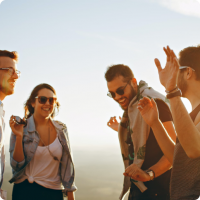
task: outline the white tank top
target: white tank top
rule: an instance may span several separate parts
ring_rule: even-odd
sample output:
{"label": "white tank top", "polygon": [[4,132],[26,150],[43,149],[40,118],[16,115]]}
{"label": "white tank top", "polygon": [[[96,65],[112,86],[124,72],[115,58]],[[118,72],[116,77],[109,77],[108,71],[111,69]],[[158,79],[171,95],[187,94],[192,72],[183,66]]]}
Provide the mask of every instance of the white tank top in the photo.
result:
{"label": "white tank top", "polygon": [[34,156],[30,162],[27,166],[25,172],[25,176],[24,176],[19,180],[14,183],[19,183],[24,181],[26,178],[31,183],[35,182],[40,185],[47,188],[58,190],[62,190],[63,188],[61,181],[60,173],[59,169],[60,163],[51,156],[49,152],[50,149],[53,156],[57,157],[59,161],[61,161],[60,160],[62,156],[62,146],[59,140],[57,136],[53,143],[49,144],[49,149],[48,151],[48,146],[38,146],[37,148]]}

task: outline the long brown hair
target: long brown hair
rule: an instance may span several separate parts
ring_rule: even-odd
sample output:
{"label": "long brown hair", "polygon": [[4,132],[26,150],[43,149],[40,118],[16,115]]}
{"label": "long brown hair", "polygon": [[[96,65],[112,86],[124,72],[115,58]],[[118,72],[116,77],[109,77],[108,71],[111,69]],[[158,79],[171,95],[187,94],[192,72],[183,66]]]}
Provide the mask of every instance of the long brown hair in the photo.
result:
{"label": "long brown hair", "polygon": [[[35,98],[38,94],[38,93],[40,90],[45,88],[51,90],[56,96],[56,92],[55,90],[51,85],[44,83],[37,85],[32,91],[28,99],[24,105],[25,113],[25,117],[26,119],[30,117],[34,112],[34,109],[31,104],[35,102]],[[58,113],[59,109],[60,105],[58,101],[57,100],[55,108],[56,107]],[[56,110],[54,109],[53,113],[51,115],[52,118],[54,118],[56,114]]]}

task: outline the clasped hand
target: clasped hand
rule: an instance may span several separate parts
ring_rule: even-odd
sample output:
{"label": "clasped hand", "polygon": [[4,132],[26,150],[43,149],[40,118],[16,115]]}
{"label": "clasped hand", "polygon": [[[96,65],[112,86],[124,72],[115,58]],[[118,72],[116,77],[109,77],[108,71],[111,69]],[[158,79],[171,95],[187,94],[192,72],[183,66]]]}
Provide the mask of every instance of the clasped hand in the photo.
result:
{"label": "clasped hand", "polygon": [[122,174],[125,176],[131,177],[131,178],[135,180],[144,182],[149,181],[150,181],[150,177],[146,172],[141,169],[135,164],[132,164],[126,168],[124,173]]}

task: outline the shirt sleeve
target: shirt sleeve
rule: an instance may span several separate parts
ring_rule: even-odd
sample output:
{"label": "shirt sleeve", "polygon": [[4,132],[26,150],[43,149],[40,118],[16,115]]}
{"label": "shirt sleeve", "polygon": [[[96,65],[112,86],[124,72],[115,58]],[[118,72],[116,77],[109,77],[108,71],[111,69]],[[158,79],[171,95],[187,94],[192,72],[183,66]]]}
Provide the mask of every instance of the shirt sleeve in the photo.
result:
{"label": "shirt sleeve", "polygon": [[16,137],[13,133],[11,133],[10,142],[10,150],[9,148],[10,154],[10,164],[12,168],[14,171],[18,171],[23,167],[25,163],[25,158],[23,161],[19,162],[15,161],[13,157],[14,149],[15,149]]}
{"label": "shirt sleeve", "polygon": [[159,99],[155,99],[155,103],[156,102],[159,113],[159,118],[162,123],[165,122],[169,121],[173,121],[171,112],[168,105],[163,101]]}

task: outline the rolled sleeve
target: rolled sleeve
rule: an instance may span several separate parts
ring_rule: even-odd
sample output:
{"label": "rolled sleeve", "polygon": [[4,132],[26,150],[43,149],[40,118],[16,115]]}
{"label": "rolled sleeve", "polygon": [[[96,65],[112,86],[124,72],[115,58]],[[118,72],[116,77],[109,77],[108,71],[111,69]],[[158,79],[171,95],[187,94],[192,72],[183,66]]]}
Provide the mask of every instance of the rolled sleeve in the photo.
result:
{"label": "rolled sleeve", "polygon": [[22,168],[25,163],[25,158],[23,161],[19,162],[15,161],[12,156],[10,159],[10,161],[11,167],[16,171],[18,171]]}
{"label": "rolled sleeve", "polygon": [[74,192],[78,189],[77,188],[74,183],[71,187],[72,188],[65,188],[64,190],[64,194],[68,195],[67,194],[67,192]]}
{"label": "rolled sleeve", "polygon": [[12,168],[14,171],[18,171],[22,168],[25,163],[25,158],[23,161],[19,162],[15,161],[13,158],[13,153],[15,148],[16,138],[16,137],[13,133],[12,131],[10,141],[10,150],[9,148],[10,154],[10,164]]}

